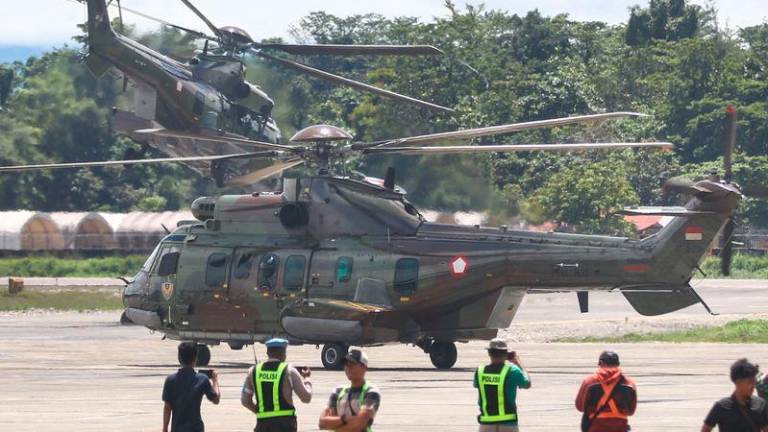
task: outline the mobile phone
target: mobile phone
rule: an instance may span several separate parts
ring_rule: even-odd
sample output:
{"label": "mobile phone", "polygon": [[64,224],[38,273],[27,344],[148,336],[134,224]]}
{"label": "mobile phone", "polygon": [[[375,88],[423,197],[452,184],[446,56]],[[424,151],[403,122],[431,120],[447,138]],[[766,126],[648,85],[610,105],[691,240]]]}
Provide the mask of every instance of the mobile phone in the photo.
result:
{"label": "mobile phone", "polygon": [[516,357],[516,351],[509,351],[507,357],[507,359],[511,361],[515,359]]}
{"label": "mobile phone", "polygon": [[200,369],[198,372],[206,376],[210,379],[212,379],[213,374],[213,370],[211,369]]}

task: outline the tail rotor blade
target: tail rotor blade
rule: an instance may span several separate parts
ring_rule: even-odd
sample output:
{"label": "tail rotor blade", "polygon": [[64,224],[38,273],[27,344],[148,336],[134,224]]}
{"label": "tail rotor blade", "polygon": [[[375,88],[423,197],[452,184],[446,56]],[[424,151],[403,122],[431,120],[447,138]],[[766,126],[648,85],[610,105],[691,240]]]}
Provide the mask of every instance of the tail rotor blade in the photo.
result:
{"label": "tail rotor blade", "polygon": [[666,194],[674,193],[694,196],[707,191],[702,188],[697,186],[693,181],[683,177],[676,177],[668,179],[663,185],[662,188],[663,193]]}
{"label": "tail rotor blade", "polygon": [[735,224],[732,218],[730,218],[724,228],[722,237],[723,241],[723,245],[720,253],[721,263],[721,273],[725,276],[730,276],[733,251],[733,244],[732,240]]}
{"label": "tail rotor blade", "polygon": [[737,109],[732,105],[728,105],[726,109],[726,137],[724,159],[724,179],[726,183],[731,183],[732,179],[732,161],[733,153],[735,148],[737,132]]}

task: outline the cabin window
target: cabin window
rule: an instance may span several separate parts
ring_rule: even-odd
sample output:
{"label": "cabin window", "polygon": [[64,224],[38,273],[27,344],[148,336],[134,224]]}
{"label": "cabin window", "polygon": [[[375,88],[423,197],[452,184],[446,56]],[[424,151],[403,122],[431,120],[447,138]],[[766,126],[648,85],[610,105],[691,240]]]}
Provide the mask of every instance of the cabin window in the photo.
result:
{"label": "cabin window", "polygon": [[418,282],[418,274],[419,264],[417,259],[409,258],[398,259],[396,263],[394,285],[395,291],[402,295],[407,296],[415,294]]}
{"label": "cabin window", "polygon": [[336,280],[341,283],[342,282],[347,282],[351,279],[351,275],[353,270],[353,258],[349,257],[339,257],[337,261],[336,268]]}
{"label": "cabin window", "polygon": [[239,258],[235,269],[234,276],[237,279],[248,279],[250,276],[252,264],[255,257],[253,253],[248,252],[241,254]]}
{"label": "cabin window", "polygon": [[258,276],[258,285],[260,289],[272,289],[276,286],[278,265],[279,265],[279,257],[273,254],[263,255],[259,263]]}
{"label": "cabin window", "polygon": [[223,253],[215,253],[208,256],[205,279],[208,287],[220,287],[226,282],[226,278],[228,255]]}
{"label": "cabin window", "polygon": [[284,286],[287,291],[298,291],[303,288],[305,276],[306,258],[301,255],[293,255],[286,258],[284,269]]}

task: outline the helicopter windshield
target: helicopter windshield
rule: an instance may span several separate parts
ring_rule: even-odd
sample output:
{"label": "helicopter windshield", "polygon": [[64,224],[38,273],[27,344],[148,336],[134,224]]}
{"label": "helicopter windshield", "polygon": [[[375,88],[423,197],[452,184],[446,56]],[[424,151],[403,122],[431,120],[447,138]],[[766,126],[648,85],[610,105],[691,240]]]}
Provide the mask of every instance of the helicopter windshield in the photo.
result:
{"label": "helicopter windshield", "polygon": [[142,266],[141,269],[143,271],[149,272],[154,261],[158,253],[158,252],[162,245],[162,243],[158,243],[158,244],[153,251],[146,260]]}

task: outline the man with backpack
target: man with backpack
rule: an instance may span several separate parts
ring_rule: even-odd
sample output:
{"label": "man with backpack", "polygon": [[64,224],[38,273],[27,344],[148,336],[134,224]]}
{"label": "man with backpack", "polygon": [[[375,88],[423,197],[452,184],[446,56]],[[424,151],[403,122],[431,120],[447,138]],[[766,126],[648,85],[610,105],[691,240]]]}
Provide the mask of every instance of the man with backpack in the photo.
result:
{"label": "man with backpack", "polygon": [[581,431],[586,432],[625,432],[631,429],[627,418],[635,413],[637,402],[637,395],[635,381],[625,376],[620,368],[619,356],[615,352],[605,351],[600,354],[596,373],[584,379],[577,395],[575,403],[577,409],[582,412]]}

